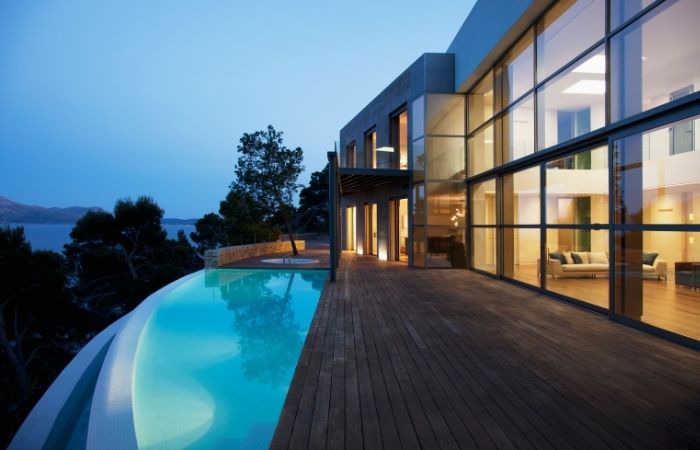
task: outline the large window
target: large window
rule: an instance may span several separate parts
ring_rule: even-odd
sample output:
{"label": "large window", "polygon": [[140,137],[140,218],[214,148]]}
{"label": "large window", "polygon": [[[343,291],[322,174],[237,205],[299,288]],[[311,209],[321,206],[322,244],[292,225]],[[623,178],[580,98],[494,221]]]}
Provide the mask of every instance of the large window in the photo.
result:
{"label": "large window", "polygon": [[539,285],[540,227],[540,167],[536,166],[503,176],[503,210],[502,221],[504,225],[503,232],[503,266],[504,276],[535,285]]}
{"label": "large window", "polygon": [[473,184],[471,190],[472,246],[472,267],[481,270],[497,274],[497,255],[496,251],[497,247],[496,208],[496,180],[492,179],[482,182]]}
{"label": "large window", "polygon": [[377,168],[377,157],[376,153],[377,135],[375,130],[371,130],[365,134],[364,144],[365,154],[365,167],[372,168]]}
{"label": "large window", "polygon": [[532,32],[530,29],[514,46],[503,61],[499,65],[496,73],[496,77],[499,81],[500,91],[498,97],[500,97],[502,108],[507,106],[522,96],[534,86],[534,49]]}
{"label": "large window", "polygon": [[537,81],[543,81],[578,55],[604,37],[605,31],[605,0],[559,0],[554,7],[547,12],[539,25],[541,30],[537,37]]}
{"label": "large window", "polygon": [[[615,219],[619,231],[615,234],[616,256],[616,290],[615,303],[616,313],[696,339],[700,339],[700,240],[700,232],[696,218],[700,212],[700,152],[694,150],[698,144],[696,136],[692,136],[693,149],[678,153],[674,152],[674,134],[676,129],[693,130],[700,118],[698,116],[616,140],[614,146],[616,196],[614,205]],[[690,144],[682,144],[687,149]]]}
{"label": "large window", "polygon": [[503,162],[511,161],[525,156],[531,154],[535,151],[535,114],[534,97],[530,95],[515,105],[504,115],[502,120],[503,126],[502,134],[503,138]]}
{"label": "large window", "polygon": [[478,174],[495,167],[494,134],[494,128],[492,124],[483,128],[468,140],[468,160],[467,165],[469,177]]}
{"label": "large window", "polygon": [[466,175],[464,168],[465,161],[464,142],[464,137],[429,137],[427,140],[427,178],[433,180],[464,180]]}
{"label": "large window", "polygon": [[700,84],[700,28],[697,23],[700,12],[700,3],[696,0],[676,0],[663,3],[620,32],[611,39],[611,112],[613,121],[625,118],[677,99],[697,91]]}
{"label": "large window", "polygon": [[404,169],[408,169],[408,115],[406,110],[392,116],[391,121],[391,163],[390,168]]}
{"label": "large window", "polygon": [[605,125],[605,77],[606,69],[604,47],[601,46],[584,57],[576,64],[538,90],[538,148],[543,149],[587,133]]}
{"label": "large window", "polygon": [[494,112],[494,100],[493,75],[490,71],[468,95],[468,125],[468,131],[471,132],[493,116]]}

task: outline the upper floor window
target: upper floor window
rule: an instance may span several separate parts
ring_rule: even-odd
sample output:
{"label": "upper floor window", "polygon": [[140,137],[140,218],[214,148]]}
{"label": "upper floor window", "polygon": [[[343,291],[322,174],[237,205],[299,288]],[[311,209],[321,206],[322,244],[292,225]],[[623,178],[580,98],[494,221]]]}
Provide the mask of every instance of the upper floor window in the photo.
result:
{"label": "upper floor window", "polygon": [[404,169],[408,169],[408,114],[406,110],[403,111],[391,117],[391,147],[394,151],[392,168]]}
{"label": "upper floor window", "polygon": [[377,136],[376,135],[376,130],[373,129],[365,134],[365,141],[364,145],[365,153],[365,167],[372,168],[377,168],[376,147]]}
{"label": "upper floor window", "polygon": [[537,82],[543,81],[578,55],[604,37],[605,31],[605,0],[561,0],[546,13],[542,21],[538,24],[537,47]]}
{"label": "upper floor window", "polygon": [[493,116],[494,112],[494,100],[493,75],[490,71],[468,95],[468,127],[470,133]]}
{"label": "upper floor window", "polygon": [[697,91],[700,83],[700,28],[696,23],[700,13],[700,3],[696,0],[666,1],[652,10],[611,38],[611,120],[615,121],[640,113],[690,94]]}

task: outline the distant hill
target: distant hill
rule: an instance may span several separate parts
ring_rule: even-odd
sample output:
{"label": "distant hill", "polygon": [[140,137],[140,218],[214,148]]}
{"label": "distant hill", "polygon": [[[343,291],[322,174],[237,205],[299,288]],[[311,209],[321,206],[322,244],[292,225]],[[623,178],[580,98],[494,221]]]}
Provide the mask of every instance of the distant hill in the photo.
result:
{"label": "distant hill", "polygon": [[14,202],[4,197],[0,196],[0,223],[25,223],[48,224],[64,224],[74,223],[89,211],[99,211],[103,209],[97,207],[72,207],[64,208],[52,207],[48,208],[32,205],[26,205]]}
{"label": "distant hill", "polygon": [[[0,225],[8,223],[49,224],[72,224],[77,222],[83,215],[89,211],[102,211],[101,207],[72,207],[64,208],[52,207],[48,208],[34,205],[26,205],[15,202],[5,197],[0,196]],[[198,219],[163,218],[162,223],[165,225],[194,225]]]}

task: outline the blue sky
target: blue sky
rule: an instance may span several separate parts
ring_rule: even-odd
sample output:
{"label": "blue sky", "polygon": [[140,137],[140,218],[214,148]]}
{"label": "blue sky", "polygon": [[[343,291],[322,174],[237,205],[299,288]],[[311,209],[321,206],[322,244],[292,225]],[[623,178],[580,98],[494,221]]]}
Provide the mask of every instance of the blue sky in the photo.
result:
{"label": "blue sky", "polygon": [[187,1],[1,0],[0,5],[0,194],[19,202],[49,206],[100,206],[110,210],[118,197],[152,195],[170,217],[191,218],[216,210],[233,178],[236,145],[242,133],[263,129],[269,124],[284,132],[286,146],[303,148],[306,170],[299,181],[306,183],[311,172],[322,168],[341,127],[423,52],[444,52],[472,7],[475,0],[419,1]]}

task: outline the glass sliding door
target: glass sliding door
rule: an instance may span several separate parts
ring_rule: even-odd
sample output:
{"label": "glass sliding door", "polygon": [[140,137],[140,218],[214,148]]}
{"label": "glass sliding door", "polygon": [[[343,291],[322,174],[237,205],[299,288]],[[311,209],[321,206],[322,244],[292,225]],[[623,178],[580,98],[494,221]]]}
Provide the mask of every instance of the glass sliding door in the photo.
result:
{"label": "glass sliding door", "polygon": [[472,251],[471,255],[472,259],[471,263],[473,268],[495,274],[498,274],[497,265],[498,261],[497,256],[496,197],[496,179],[491,179],[486,181],[475,183],[471,186],[471,210],[472,232],[471,239]]}
{"label": "glass sliding door", "polygon": [[616,250],[615,313],[695,339],[700,339],[700,228],[697,224],[700,212],[700,155],[697,136],[693,133],[682,152],[674,152],[674,130],[692,131],[697,127],[700,115],[635,134],[614,141],[615,182],[615,199],[614,206],[616,227],[615,242]]}
{"label": "glass sliding door", "polygon": [[502,185],[503,209],[502,218],[503,226],[502,237],[503,259],[503,276],[521,281],[539,287],[540,233],[540,167],[536,166],[513,173],[504,175]]}
{"label": "glass sliding door", "polygon": [[601,146],[550,161],[545,164],[546,209],[545,286],[548,290],[607,309],[609,305],[609,278],[610,270],[608,210],[609,206],[608,177],[608,146]]}

